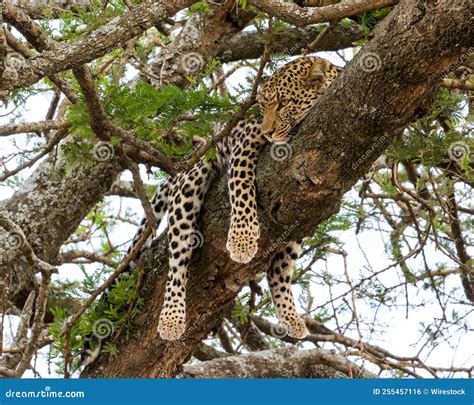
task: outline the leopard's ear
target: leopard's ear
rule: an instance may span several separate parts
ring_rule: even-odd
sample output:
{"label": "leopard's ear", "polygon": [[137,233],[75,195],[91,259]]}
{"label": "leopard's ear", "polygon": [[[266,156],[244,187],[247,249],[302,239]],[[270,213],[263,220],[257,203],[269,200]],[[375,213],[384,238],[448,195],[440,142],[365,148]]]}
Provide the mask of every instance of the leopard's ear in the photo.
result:
{"label": "leopard's ear", "polygon": [[310,69],[309,73],[307,77],[306,84],[309,87],[313,87],[323,82],[327,70],[326,61],[323,59],[315,59]]}

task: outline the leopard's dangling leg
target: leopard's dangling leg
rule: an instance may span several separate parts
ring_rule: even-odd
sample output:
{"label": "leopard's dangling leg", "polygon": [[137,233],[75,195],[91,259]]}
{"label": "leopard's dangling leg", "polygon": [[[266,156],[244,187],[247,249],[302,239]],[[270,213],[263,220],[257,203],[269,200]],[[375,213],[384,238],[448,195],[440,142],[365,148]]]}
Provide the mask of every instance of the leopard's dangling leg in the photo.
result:
{"label": "leopard's dangling leg", "polygon": [[301,253],[302,241],[290,242],[276,253],[267,271],[267,278],[271,293],[273,302],[277,312],[278,317],[281,323],[287,330],[290,337],[301,339],[307,335],[307,330],[304,322],[297,312],[291,287],[291,276],[295,262]]}
{"label": "leopard's dangling leg", "polygon": [[187,172],[179,174],[173,181],[169,199],[169,227],[168,231],[169,247],[169,269],[164,301],[160,315],[158,328],[161,338],[168,340],[177,340],[185,331],[186,308],[185,304],[186,286],[188,276],[187,271],[193,250],[201,246],[203,242],[201,233],[196,230],[197,219],[209,181],[211,173],[211,163],[202,160]]}
{"label": "leopard's dangling leg", "polygon": [[257,252],[260,232],[257,216],[255,177],[256,163],[261,149],[266,142],[260,130],[260,123],[256,121],[241,121],[233,131],[232,146],[228,172],[228,183],[231,206],[231,215],[229,232],[226,246],[232,260],[241,263],[247,263],[251,261]]}

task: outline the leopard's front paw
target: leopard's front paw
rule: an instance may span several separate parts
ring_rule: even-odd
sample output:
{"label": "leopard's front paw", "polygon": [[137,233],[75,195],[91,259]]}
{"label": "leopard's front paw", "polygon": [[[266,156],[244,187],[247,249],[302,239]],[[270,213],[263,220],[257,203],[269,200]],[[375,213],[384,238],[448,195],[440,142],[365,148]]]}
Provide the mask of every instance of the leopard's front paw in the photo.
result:
{"label": "leopard's front paw", "polygon": [[239,263],[249,263],[257,253],[258,249],[258,245],[259,231],[258,226],[251,228],[243,225],[239,227],[239,224],[231,224],[228,236],[226,247],[232,260]]}
{"label": "leopard's front paw", "polygon": [[169,313],[162,313],[159,320],[158,329],[161,338],[165,340],[172,341],[178,340],[184,333],[186,328],[185,321],[185,316],[181,314],[176,314],[167,312]]}

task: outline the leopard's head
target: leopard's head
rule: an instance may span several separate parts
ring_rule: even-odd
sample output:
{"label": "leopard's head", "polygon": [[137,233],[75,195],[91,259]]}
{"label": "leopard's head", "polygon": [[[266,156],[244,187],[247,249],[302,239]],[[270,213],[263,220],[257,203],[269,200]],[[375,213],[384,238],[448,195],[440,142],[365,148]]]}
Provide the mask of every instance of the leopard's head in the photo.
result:
{"label": "leopard's head", "polygon": [[338,68],[325,59],[312,56],[306,56],[295,60],[281,67],[261,86],[257,99],[263,115],[262,130],[264,136],[270,141],[275,141],[279,142],[286,141],[289,137],[290,130],[304,118],[314,104],[317,98],[330,84],[338,74]]}

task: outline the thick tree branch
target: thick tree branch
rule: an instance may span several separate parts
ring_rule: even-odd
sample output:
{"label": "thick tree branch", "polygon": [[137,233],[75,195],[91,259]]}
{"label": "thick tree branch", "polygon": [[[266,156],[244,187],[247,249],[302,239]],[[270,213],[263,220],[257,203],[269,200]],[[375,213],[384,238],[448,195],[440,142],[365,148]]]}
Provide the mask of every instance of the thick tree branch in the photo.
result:
{"label": "thick tree branch", "polygon": [[[28,46],[22,42],[16,37],[8,30],[4,29],[3,31],[6,37],[7,42],[9,46],[17,52],[22,55],[27,59],[34,58],[36,55],[35,51]],[[77,96],[74,90],[65,79],[61,78],[59,74],[53,74],[47,77],[64,93],[71,103],[77,102]],[[41,29],[36,25],[34,32],[40,33],[38,34],[43,36]]]}
{"label": "thick tree branch", "polygon": [[458,207],[454,192],[449,195],[447,206],[450,217],[450,225],[452,236],[456,249],[461,271],[461,278],[466,296],[470,301],[474,303],[474,271],[471,263],[472,259],[467,250],[461,227],[461,222],[459,218]]}
{"label": "thick tree branch", "polygon": [[7,2],[4,6],[2,13],[5,21],[15,27],[19,32],[23,34],[28,41],[37,49],[40,51],[51,49],[55,46],[54,41],[49,38],[43,31],[40,26],[25,13],[21,9],[14,6],[11,3]]}
{"label": "thick tree branch", "polygon": [[[6,67],[5,64],[6,66],[7,47],[6,40],[2,29],[0,32],[0,77],[3,77],[4,72]],[[3,15],[0,14],[0,24],[3,28]]]}
{"label": "thick tree branch", "polygon": [[205,344],[201,342],[196,348],[194,352],[193,353],[193,357],[201,361],[206,361],[218,358],[226,357],[230,355],[228,354],[220,351],[211,346]]}
{"label": "thick tree branch", "polygon": [[61,118],[57,120],[49,120],[36,122],[26,123],[16,123],[0,126],[0,136],[6,136],[23,133],[39,133],[48,130],[65,128],[69,125],[66,120]]}
{"label": "thick tree branch", "polygon": [[[322,325],[318,322],[308,317],[304,320],[310,334],[303,339],[303,341],[313,343],[316,347],[323,342],[330,342],[340,344],[344,346],[348,349],[354,349],[351,353],[357,353],[362,357],[383,369],[388,369],[399,370],[418,379],[419,374],[415,373],[407,364],[424,369],[431,373],[436,368],[423,363],[418,356],[408,357],[398,356],[378,346],[359,340],[354,339],[332,331]],[[253,316],[252,319],[256,326],[266,335],[276,337],[285,342],[294,344],[299,343],[297,339],[292,338],[279,330],[277,325],[273,324],[264,318],[257,316]]]}
{"label": "thick tree branch", "polygon": [[248,354],[219,358],[194,365],[185,365],[178,377],[183,378],[378,378],[374,374],[358,366],[341,355],[335,354],[323,349],[301,350],[293,348],[266,350]]}
{"label": "thick tree branch", "polygon": [[[244,31],[229,39],[228,46],[216,57],[223,62],[231,62],[249,59],[257,59],[262,55],[265,47],[265,43],[262,39],[266,34],[253,31]],[[274,33],[272,40],[268,45],[271,53],[281,53],[293,56],[297,55],[313,41],[318,35],[320,31],[317,27],[305,27],[303,28],[290,28]],[[328,33],[321,41],[318,45],[316,51],[335,51],[353,46],[354,42],[363,38],[363,32],[359,25],[352,23],[347,27],[343,27],[339,25]]]}
{"label": "thick tree branch", "polygon": [[[174,84],[183,87],[190,85],[187,76],[196,74],[201,70],[219,53],[227,48],[227,41],[244,28],[255,16],[255,12],[237,9],[234,0],[227,0],[212,5],[212,13],[204,17],[199,14],[195,14],[188,18],[182,30],[174,41],[162,49],[159,58],[150,66],[155,78],[156,84],[160,86],[164,83]],[[194,61],[196,65],[189,65],[189,60]]]}
{"label": "thick tree branch", "polygon": [[302,8],[292,3],[279,0],[252,0],[251,3],[261,10],[275,17],[299,27],[303,27],[310,24],[314,24],[332,21],[360,14],[364,12],[375,10],[385,7],[392,6],[398,3],[398,0],[351,0],[342,2],[337,4],[314,8]]}
{"label": "thick tree branch", "polygon": [[[7,217],[4,212],[0,212],[0,226],[4,228],[8,233],[7,238],[7,247],[10,246],[10,252],[0,248],[0,264],[5,265],[11,258],[21,254],[31,267],[34,272],[39,272],[41,276],[41,280],[38,294],[34,303],[34,314],[31,329],[31,334],[25,343],[25,347],[21,356],[16,356],[19,362],[15,362],[15,377],[19,378],[29,366],[34,353],[36,351],[41,332],[44,325],[44,319],[46,312],[48,295],[52,274],[57,273],[57,269],[49,264],[43,261],[36,256],[32,248],[28,242],[21,228]],[[6,252],[9,256],[5,257]]]}
{"label": "thick tree branch", "polygon": [[88,251],[79,249],[80,250],[70,250],[60,254],[60,263],[72,263],[76,262],[76,259],[85,259],[89,262],[96,262],[104,264],[111,266],[115,266],[115,262],[111,259],[110,259],[105,256],[97,254],[93,252]]}
{"label": "thick tree branch", "polygon": [[[3,201],[0,205],[7,212],[9,217],[22,228],[36,255],[43,260],[50,263],[57,262],[59,248],[74,231],[82,219],[97,202],[111,185],[123,168],[118,159],[113,158],[104,162],[98,162],[91,167],[77,167],[73,173],[62,176],[57,175],[66,163],[60,159],[56,162],[52,159],[43,162],[16,193],[9,200]],[[12,267],[0,266],[0,278],[4,277],[12,269],[14,273],[13,283],[9,301],[18,308],[22,308],[25,300],[31,290],[37,288],[37,283],[29,265],[25,262],[24,258],[19,257]]]}
{"label": "thick tree branch", "polygon": [[[33,268],[37,272],[50,276],[54,273],[57,273],[57,269],[46,262],[45,262],[36,256],[31,246],[28,242],[24,233],[23,230],[8,217],[5,212],[0,211],[0,226],[7,231],[6,241],[7,249],[0,249],[0,263],[4,265],[4,261],[8,262],[13,257],[19,254],[21,254]],[[6,253],[8,253],[8,258],[6,254]]]}
{"label": "thick tree branch", "polygon": [[87,8],[90,4],[90,0],[51,0],[35,2],[34,1],[16,0],[5,0],[24,11],[27,15],[33,19],[41,19],[58,18],[62,12],[70,10],[75,10],[76,7]]}
{"label": "thick tree branch", "polygon": [[130,181],[126,181],[118,180],[112,186],[109,191],[106,192],[106,195],[111,195],[109,196],[116,195],[122,197],[134,198],[138,198],[134,188],[134,184]]}
{"label": "thick tree branch", "polygon": [[[8,30],[4,29],[3,31],[6,37],[7,42],[9,46],[21,55],[28,59],[34,58],[36,55],[35,51],[22,42],[16,37]],[[71,103],[75,103],[77,101],[77,97],[76,93],[69,83],[64,79],[60,77],[60,75],[55,73],[47,77],[56,85],[59,90],[61,90]],[[34,32],[41,32],[38,26]],[[1,78],[0,81],[1,84]]]}
{"label": "thick tree branch", "polygon": [[11,377],[15,377],[14,370],[21,360],[23,349],[27,341],[29,328],[31,323],[31,319],[33,315],[33,309],[35,298],[35,292],[31,291],[25,302],[25,304],[19,316],[19,321],[14,340],[11,347],[11,353],[7,353],[0,358],[0,367],[3,367],[12,373]]}

